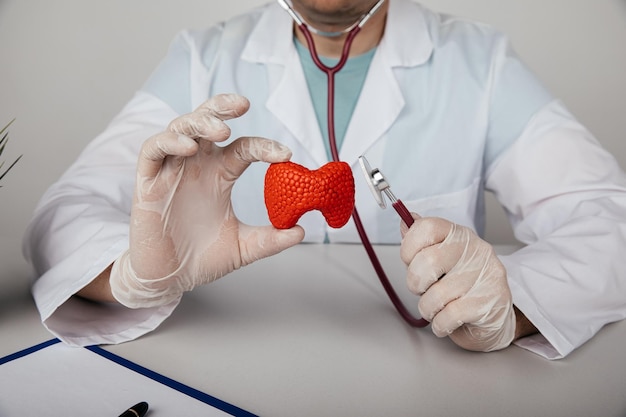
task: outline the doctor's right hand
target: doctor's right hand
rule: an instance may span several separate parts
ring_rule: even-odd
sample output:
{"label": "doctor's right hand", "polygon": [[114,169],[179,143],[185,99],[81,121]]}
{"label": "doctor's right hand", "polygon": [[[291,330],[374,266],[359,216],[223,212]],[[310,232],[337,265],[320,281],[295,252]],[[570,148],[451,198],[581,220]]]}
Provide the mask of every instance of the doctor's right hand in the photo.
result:
{"label": "doctor's right hand", "polygon": [[243,115],[249,108],[249,100],[237,95],[219,95],[210,99],[195,110],[172,121],[165,132],[153,136],[143,144],[137,166],[137,176],[130,223],[130,247],[113,265],[109,280],[113,296],[122,304],[133,309],[165,305],[178,300],[183,293],[199,285],[211,282],[234,270],[260,259],[277,253],[300,242],[305,232],[298,226],[285,230],[278,230],[271,226],[255,227],[241,223],[234,214],[231,202],[231,190],[236,180],[252,162],[261,161],[270,163],[288,161],[292,151],[275,141],[252,137],[243,137],[222,148],[215,142],[224,142],[230,135],[230,130],[224,121]]}

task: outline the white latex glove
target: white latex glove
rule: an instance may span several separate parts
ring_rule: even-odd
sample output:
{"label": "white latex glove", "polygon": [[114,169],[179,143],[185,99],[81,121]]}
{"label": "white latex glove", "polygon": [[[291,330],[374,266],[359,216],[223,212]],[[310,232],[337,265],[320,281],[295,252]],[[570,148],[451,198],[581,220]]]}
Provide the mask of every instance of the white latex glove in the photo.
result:
{"label": "white latex glove", "polygon": [[219,147],[214,143],[225,141],[230,135],[230,130],[224,121],[243,115],[249,108],[248,100],[238,95],[219,95],[210,99],[193,112],[173,120],[167,130],[150,138],[144,143],[138,160],[136,186],[131,214],[129,250],[114,262],[110,277],[110,282],[113,295],[120,303],[130,308],[151,307],[168,304],[179,299],[184,291],[215,280],[230,272],[254,261],[277,253],[300,242],[305,233],[299,226],[286,230],[278,230],[270,226],[254,227],[241,223],[234,214],[231,203],[231,190],[236,180],[251,163],[256,161],[275,162],[288,161],[292,151],[277,142],[261,138],[243,137],[224,147]]}
{"label": "white latex glove", "polygon": [[402,222],[401,258],[408,266],[407,283],[410,290],[421,297],[418,305],[421,316],[432,322],[432,331],[439,337],[449,336],[456,344],[468,350],[481,351],[491,351],[505,348],[514,340],[516,320],[505,268],[496,255],[492,246],[480,238],[470,229],[439,218],[422,218],[413,213],[415,221],[409,230]]}

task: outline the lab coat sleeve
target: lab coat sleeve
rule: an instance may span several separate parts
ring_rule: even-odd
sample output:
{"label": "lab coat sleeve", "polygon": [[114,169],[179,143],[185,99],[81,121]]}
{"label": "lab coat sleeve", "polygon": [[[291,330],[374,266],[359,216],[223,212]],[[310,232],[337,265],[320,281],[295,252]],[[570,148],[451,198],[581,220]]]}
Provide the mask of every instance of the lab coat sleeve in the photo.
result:
{"label": "lab coat sleeve", "polygon": [[521,339],[516,344],[550,359],[562,358],[590,339],[606,324],[626,318],[626,207],[626,176],[616,161],[564,107],[560,102],[554,101],[546,106],[533,117],[518,140],[495,161],[487,172],[486,189],[491,190],[504,207],[511,221],[516,238],[527,245],[520,250],[501,259],[506,267],[514,303],[538,329],[540,334]]}
{"label": "lab coat sleeve", "polygon": [[147,138],[164,130],[167,124],[178,115],[171,107],[150,94],[139,92],[112,122],[103,133],[90,143],[63,176],[49,188],[40,201],[25,235],[23,248],[26,259],[33,265],[38,278],[33,286],[33,295],[45,326],[58,338],[71,345],[83,345],[121,342],[135,338],[155,328],[171,313],[178,302],[159,308],[132,310],[113,304],[87,302],[73,295],[93,280],[128,248],[129,221],[135,178],[136,161],[140,147]]}

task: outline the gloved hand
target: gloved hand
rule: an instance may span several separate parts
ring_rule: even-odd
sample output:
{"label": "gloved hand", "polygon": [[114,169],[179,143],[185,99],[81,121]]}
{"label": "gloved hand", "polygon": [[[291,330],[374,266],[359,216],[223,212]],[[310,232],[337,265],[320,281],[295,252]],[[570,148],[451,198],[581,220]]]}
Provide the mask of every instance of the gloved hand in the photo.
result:
{"label": "gloved hand", "polygon": [[300,242],[305,235],[300,226],[279,231],[271,226],[254,227],[241,223],[234,214],[231,203],[231,190],[236,180],[251,163],[256,161],[283,162],[290,158],[291,151],[279,143],[266,139],[251,137],[239,138],[227,146],[219,147],[214,143],[225,141],[230,135],[230,130],[224,121],[244,114],[249,108],[248,100],[238,95],[219,95],[210,99],[191,113],[180,117],[171,122],[166,131],[150,138],[143,144],[138,162],[136,185],[130,223],[130,246],[127,252],[114,262],[110,276],[112,295],[122,304],[131,308],[149,307],[165,305],[179,299],[184,291],[215,280],[232,271],[261,258],[275,254]]}
{"label": "gloved hand", "polygon": [[449,336],[456,344],[468,350],[481,351],[491,351],[505,348],[514,340],[516,320],[505,268],[496,255],[491,245],[481,239],[470,229],[439,218],[422,218],[412,212],[416,220],[409,230],[403,222],[401,229],[403,240],[401,246],[401,258],[408,266],[407,283],[410,290],[421,297],[418,305],[421,316],[432,322],[432,331],[439,337]]}

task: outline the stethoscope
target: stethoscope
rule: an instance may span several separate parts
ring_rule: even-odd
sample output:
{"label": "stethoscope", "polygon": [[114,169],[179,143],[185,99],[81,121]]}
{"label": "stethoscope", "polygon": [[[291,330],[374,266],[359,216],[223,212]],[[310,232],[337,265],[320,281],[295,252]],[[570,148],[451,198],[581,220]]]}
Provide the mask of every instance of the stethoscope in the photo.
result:
{"label": "stethoscope", "polygon": [[[287,11],[303,34],[305,38],[312,58],[317,67],[327,75],[327,111],[329,144],[333,161],[339,161],[335,133],[334,112],[335,74],[346,64],[349,54],[350,48],[355,37],[368,20],[379,10],[385,0],[380,0],[365,14],[355,23],[342,31],[334,32],[324,32],[308,25],[286,0],[276,0]],[[397,311],[407,323],[414,327],[426,327],[429,323],[426,319],[414,317],[404,305],[398,296],[386,275],[382,266],[365,231],[356,208],[355,207],[352,217],[363,245],[382,285]],[[410,213],[401,201],[394,196],[387,181],[378,169],[372,169],[364,156],[360,156],[359,162],[369,186],[381,208],[386,208],[382,193],[390,199],[393,207],[403,220],[409,227],[413,224],[414,220]],[[311,32],[326,37],[334,37],[347,34],[339,62],[331,67],[323,64],[317,53]]]}

